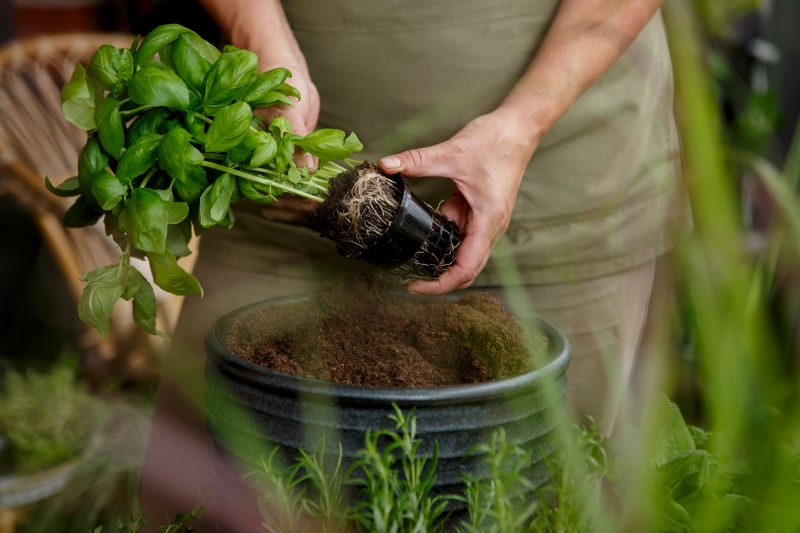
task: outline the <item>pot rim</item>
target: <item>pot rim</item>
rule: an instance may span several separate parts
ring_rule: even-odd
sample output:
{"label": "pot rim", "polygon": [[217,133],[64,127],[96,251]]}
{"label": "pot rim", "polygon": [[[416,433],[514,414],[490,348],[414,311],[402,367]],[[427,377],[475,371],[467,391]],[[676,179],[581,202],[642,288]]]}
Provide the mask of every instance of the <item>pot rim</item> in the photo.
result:
{"label": "pot rim", "polygon": [[[231,351],[224,341],[232,325],[241,318],[256,311],[273,306],[300,302],[308,299],[311,295],[305,294],[269,299],[242,307],[228,313],[217,320],[205,338],[205,350],[207,358],[214,361],[216,366],[224,365],[247,371],[246,381],[300,396],[321,397],[329,400],[383,403],[395,403],[399,405],[445,405],[481,402],[491,398],[506,397],[527,390],[548,378],[564,374],[571,357],[571,347],[565,336],[549,322],[538,317],[531,318],[548,338],[549,363],[524,374],[505,379],[473,384],[418,388],[396,387],[377,387],[343,384],[274,371],[240,357]],[[458,300],[459,295],[446,295],[438,299]]]}

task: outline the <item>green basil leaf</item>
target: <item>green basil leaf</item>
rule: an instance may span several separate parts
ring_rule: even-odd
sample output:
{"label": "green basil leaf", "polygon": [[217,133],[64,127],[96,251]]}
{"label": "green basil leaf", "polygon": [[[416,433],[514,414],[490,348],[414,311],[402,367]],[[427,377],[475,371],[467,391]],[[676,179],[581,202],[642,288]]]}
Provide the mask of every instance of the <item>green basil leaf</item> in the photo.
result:
{"label": "green basil leaf", "polygon": [[119,218],[112,213],[105,213],[103,218],[105,233],[113,239],[123,250],[127,242],[127,236],[120,226]]}
{"label": "green basil leaf", "polygon": [[121,157],[117,169],[117,176],[123,184],[128,184],[132,180],[148,171],[156,162],[158,158],[158,149],[163,136],[158,134],[144,134],[132,143]]}
{"label": "green basil leaf", "polygon": [[207,138],[205,127],[205,123],[198,120],[192,122],[187,124],[188,131],[192,134],[194,138],[205,145]]}
{"label": "green basil leaf", "polygon": [[269,188],[245,179],[239,178],[237,181],[238,188],[242,196],[258,204],[266,205],[276,201],[276,197],[269,192]]}
{"label": "green basil leaf", "polygon": [[277,151],[273,161],[277,172],[282,173],[288,164],[293,159],[295,148],[294,143],[288,138],[282,138],[278,144]]}
{"label": "green basil leaf", "polygon": [[128,260],[126,263],[125,285],[121,298],[127,301],[131,300],[139,289],[143,281],[147,282],[141,275],[136,268],[130,265]]}
{"label": "green basil leaf", "polygon": [[148,259],[155,283],[160,287],[166,291],[177,295],[202,294],[202,289],[198,280],[179,266],[174,255],[168,252],[161,254],[147,254]]}
{"label": "green basil leaf", "polygon": [[188,87],[180,77],[172,71],[152,66],[147,66],[135,73],[129,83],[128,92],[130,99],[141,105],[161,106],[176,110],[187,111],[191,104]]}
{"label": "green basil leaf", "polygon": [[217,48],[194,33],[183,33],[172,45],[172,56],[176,71],[187,84],[200,94],[202,93],[205,76],[220,56],[220,52]]}
{"label": "green basil leaf", "polygon": [[227,156],[228,160],[238,163],[242,163],[250,158],[254,149],[262,142],[261,137],[264,136],[270,136],[262,130],[256,130],[250,128],[240,143],[228,151]]}
{"label": "green basil leaf", "polygon": [[251,109],[247,103],[243,102],[237,102],[219,110],[208,130],[205,147],[208,152],[225,152],[237,145],[244,139],[250,128],[250,119],[252,115]]}
{"label": "green basil leaf", "polygon": [[113,95],[116,96],[120,95],[124,89],[126,82],[132,77],[134,69],[132,53],[127,49],[120,49],[110,45],[102,45],[92,57],[88,69],[88,73]]}
{"label": "green basil leaf", "polygon": [[178,117],[172,117],[165,121],[163,128],[166,133],[173,129],[177,127],[182,127],[183,121]]}
{"label": "green basil leaf", "polygon": [[132,308],[134,321],[145,331],[153,335],[158,334],[156,327],[156,316],[157,302],[153,288],[148,280],[133,266],[128,266],[128,278],[126,291],[130,291],[133,302]]}
{"label": "green basil leaf", "polygon": [[348,150],[352,154],[359,152],[363,149],[363,145],[358,137],[355,132],[351,132],[345,140],[344,144],[344,148]]}
{"label": "green basil leaf", "polygon": [[252,153],[252,149],[247,147],[243,141],[234,147],[230,149],[227,153],[227,161],[235,163],[242,163],[250,158]]}
{"label": "green basil leaf", "polygon": [[148,281],[142,284],[133,299],[133,317],[138,326],[151,335],[158,335],[165,336],[156,327],[156,312],[157,304],[153,288]]}
{"label": "green basil leaf", "polygon": [[254,150],[250,162],[250,167],[260,167],[271,161],[276,156],[278,147],[277,143],[274,138],[265,132],[259,143]]}
{"label": "green basil leaf", "polygon": [[270,138],[269,134],[265,131],[260,129],[255,129],[251,128],[247,133],[241,144],[243,146],[248,150],[252,151],[260,144],[264,142],[264,138]]}
{"label": "green basil leaf", "polygon": [[98,140],[96,135],[91,135],[79,154],[78,161],[78,173],[79,187],[82,195],[87,199],[93,200],[91,189],[92,178],[99,173],[107,169],[109,162],[109,156],[104,152]]}
{"label": "green basil leaf", "polygon": [[140,137],[146,134],[156,133],[160,134],[165,132],[164,126],[168,116],[171,114],[170,110],[162,107],[158,107],[147,111],[141,115],[132,123],[127,132],[126,137],[126,144],[131,145]]}
{"label": "green basil leaf", "polygon": [[299,91],[293,86],[286,83],[282,83],[276,87],[274,92],[287,96],[296,98],[297,100],[301,100],[301,95]]}
{"label": "green basil leaf", "polygon": [[97,82],[87,76],[86,72],[82,65],[78,64],[75,69],[69,82],[64,85],[60,94],[62,113],[67,120],[81,129],[88,131],[96,128],[95,114],[99,101],[103,97],[102,89]]}
{"label": "green basil leaf", "polygon": [[129,48],[129,49],[131,53],[135,58],[137,51],[141,44],[142,38],[140,35],[135,35],[133,40]]}
{"label": "green basil leaf", "polygon": [[208,114],[214,115],[219,110],[240,98],[255,79],[258,72],[258,58],[254,52],[243,50],[238,50],[221,54],[217,61],[213,64],[207,74],[204,85],[203,109]]}
{"label": "green basil leaf", "polygon": [[[218,226],[222,227],[225,229],[230,229],[234,226],[235,220],[234,211],[231,209],[229,209],[223,219],[219,223],[218,221]],[[234,193],[238,195],[238,189],[234,189]]]}
{"label": "green basil leaf", "polygon": [[126,283],[125,270],[118,265],[113,265],[92,270],[80,279],[86,282],[83,288],[78,302],[78,312],[81,320],[95,329],[101,337],[106,337],[109,330],[109,320],[116,302],[123,294]]}
{"label": "green basil leaf", "polygon": [[65,213],[63,220],[63,226],[68,227],[77,228],[91,226],[95,224],[104,213],[95,206],[90,204],[85,196],[80,196]]}
{"label": "green basil leaf", "polygon": [[173,193],[172,193],[171,189],[153,189],[159,196],[163,200],[168,203],[172,202],[174,199]]}
{"label": "green basil leaf", "polygon": [[280,105],[288,105],[290,106],[294,104],[289,97],[283,94],[276,91],[272,91],[263,98],[259,100],[258,107],[268,107]]}
{"label": "green basil leaf", "polygon": [[45,180],[45,185],[48,191],[60,197],[69,197],[81,194],[79,180],[77,176],[70,177],[57,186],[54,185],[46,175]]}
{"label": "green basil leaf", "polygon": [[198,215],[201,227],[206,228],[213,226],[217,224],[225,219],[229,210],[234,191],[236,187],[235,179],[226,172],[216,179],[203,193],[200,199]]}
{"label": "green basil leaf", "polygon": [[185,180],[175,181],[173,188],[178,197],[182,200],[193,205],[201,196],[208,186],[208,182],[206,178],[204,169],[200,167],[189,167]]}
{"label": "green basil leaf", "polygon": [[157,66],[165,68],[171,71],[177,72],[174,62],[173,57],[173,50],[174,42],[166,46],[160,50],[159,55],[159,62],[152,61],[148,63],[151,66]]}
{"label": "green basil leaf", "polygon": [[100,141],[106,152],[116,159],[120,158],[124,145],[124,131],[120,111],[120,101],[112,97],[107,97],[99,106],[96,113],[96,122]]}
{"label": "green basil leaf", "polygon": [[145,188],[132,189],[130,196],[125,202],[125,209],[121,217],[124,221],[124,225],[133,246],[144,252],[160,254],[164,253],[166,236],[170,216],[169,203],[164,201],[154,190]]}
{"label": "green basil leaf", "polygon": [[300,171],[296,167],[292,166],[287,172],[286,177],[291,183],[295,184],[299,184],[302,180],[303,177]]}
{"label": "green basil leaf", "polygon": [[291,75],[290,71],[284,68],[277,68],[259,74],[255,80],[249,85],[242,98],[245,101],[254,106],[259,106],[264,105],[265,98],[286,80]]}
{"label": "green basil leaf", "polygon": [[109,172],[104,170],[92,178],[91,186],[92,194],[102,210],[107,211],[111,210],[122,200],[128,189],[120,182],[118,178]]}
{"label": "green basil leaf", "polygon": [[282,116],[278,116],[271,122],[268,129],[276,139],[280,139],[292,132],[292,127],[290,122],[286,118]]}
{"label": "green basil leaf", "polygon": [[200,165],[203,160],[203,156],[201,152],[191,145],[192,135],[180,126],[177,126],[167,132],[162,141],[159,148],[159,164],[162,169],[166,171],[169,175],[177,180],[184,181],[187,179],[187,172],[188,168]]}
{"label": "green basil leaf", "polygon": [[78,166],[79,176],[89,178],[107,168],[109,163],[108,155],[103,150],[96,136],[93,135],[87,139],[86,143],[79,154],[78,161]]}
{"label": "green basil leaf", "polygon": [[186,218],[180,224],[170,225],[168,229],[166,245],[167,251],[177,257],[184,257],[190,255],[191,251],[188,246],[192,236],[192,225],[191,220]]}
{"label": "green basil leaf", "polygon": [[319,129],[307,135],[300,140],[295,141],[295,144],[305,151],[323,160],[331,160],[344,159],[363,149],[363,146],[356,135],[352,132],[346,139],[343,131],[336,129]]}
{"label": "green basil leaf", "polygon": [[183,202],[171,202],[169,205],[169,219],[168,221],[170,225],[178,224],[185,220],[189,213],[189,207],[187,203]]}
{"label": "green basil leaf", "polygon": [[136,59],[138,65],[143,65],[154,57],[154,55],[174,41],[183,34],[192,31],[187,28],[178,24],[167,24],[156,27],[143,40],[140,47],[137,52]]}

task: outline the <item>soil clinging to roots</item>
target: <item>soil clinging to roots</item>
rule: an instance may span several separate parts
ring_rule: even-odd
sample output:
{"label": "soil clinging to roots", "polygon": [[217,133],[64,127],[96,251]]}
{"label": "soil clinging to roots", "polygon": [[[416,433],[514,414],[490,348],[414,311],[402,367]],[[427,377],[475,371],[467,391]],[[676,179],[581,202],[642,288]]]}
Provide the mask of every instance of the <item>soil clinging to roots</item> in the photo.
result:
{"label": "soil clinging to roots", "polygon": [[242,318],[231,329],[225,342],[232,351],[242,357],[272,370],[340,383],[380,387],[429,387],[481,382],[515,376],[530,370],[537,354],[547,353],[546,337],[528,338],[517,321],[505,312],[498,300],[485,293],[471,292],[457,301],[410,298],[407,294],[389,290],[373,278],[359,276],[329,286],[309,300],[262,310]]}
{"label": "soil clinging to roots", "polygon": [[401,192],[393,180],[382,174],[377,167],[367,161],[331,179],[328,197],[310,218],[311,225],[319,231],[323,237],[330,239],[351,255],[357,256],[376,242],[386,233],[398,209]]}

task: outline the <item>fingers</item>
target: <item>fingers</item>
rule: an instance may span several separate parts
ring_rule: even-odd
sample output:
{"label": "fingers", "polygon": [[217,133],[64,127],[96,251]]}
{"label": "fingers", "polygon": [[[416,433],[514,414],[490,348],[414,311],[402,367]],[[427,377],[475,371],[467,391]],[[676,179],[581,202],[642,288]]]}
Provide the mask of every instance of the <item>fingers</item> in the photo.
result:
{"label": "fingers", "polygon": [[296,149],[295,154],[293,158],[294,163],[300,168],[304,166],[308,167],[308,171],[312,172],[316,170],[318,165],[318,159],[311,155],[312,154],[305,153],[298,149]]}
{"label": "fingers", "polygon": [[381,169],[388,174],[395,174],[402,171],[404,175],[411,177],[438,176],[445,177],[452,173],[453,161],[458,159],[451,142],[445,142],[433,146],[405,151],[399,154],[383,157],[378,163]]}
{"label": "fingers", "polygon": [[310,214],[314,211],[319,204],[316,202],[302,198],[296,198],[285,196],[280,198],[275,202],[261,209],[262,216],[268,220],[297,223],[305,222]]}
{"label": "fingers", "polygon": [[448,268],[446,272],[438,279],[430,281],[417,280],[411,283],[408,288],[409,292],[426,295],[441,295],[459,289],[464,289],[471,285],[483,269],[488,261],[492,245],[492,237],[486,225],[476,223],[469,228],[458,250],[455,264]]}
{"label": "fingers", "polygon": [[319,206],[319,203],[309,199],[286,195],[279,197],[271,206],[290,209],[310,214]]}
{"label": "fingers", "polygon": [[438,209],[439,212],[456,223],[461,228],[465,228],[466,218],[469,211],[469,206],[464,198],[457,189]]}
{"label": "fingers", "polygon": [[[264,119],[267,125],[278,116],[282,116],[286,118],[292,126],[292,132],[300,136],[304,136],[313,130],[314,124],[309,125],[307,121],[297,109],[286,106],[279,106],[257,110]],[[309,171],[313,171],[317,169],[318,165],[318,160],[310,154],[305,153],[296,148],[293,160],[298,167],[308,167]]]}

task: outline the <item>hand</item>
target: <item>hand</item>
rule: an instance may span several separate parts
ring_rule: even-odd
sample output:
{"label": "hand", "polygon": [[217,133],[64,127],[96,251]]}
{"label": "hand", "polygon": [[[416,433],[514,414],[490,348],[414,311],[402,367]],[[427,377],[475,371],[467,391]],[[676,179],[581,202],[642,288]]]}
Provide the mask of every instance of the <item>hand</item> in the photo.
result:
{"label": "hand", "polygon": [[413,281],[409,286],[409,292],[431,295],[441,294],[470,286],[486,265],[493,246],[506,231],[525,169],[542,135],[530,125],[519,120],[519,114],[502,107],[491,113],[474,119],[452,138],[434,146],[411,150],[381,159],[378,164],[387,175],[402,172],[407,177],[439,176],[451,179],[455,187],[453,194],[441,207],[441,212],[459,225],[463,236],[454,264],[436,281]]}
{"label": "hand", "polygon": [[[267,124],[277,116],[284,116],[292,125],[293,133],[298,135],[305,136],[316,128],[320,107],[320,99],[317,89],[311,80],[304,63],[294,62],[267,64],[262,60],[261,71],[281,66],[290,70],[293,75],[286,81],[300,91],[301,97],[299,101],[295,100],[292,106],[279,106],[259,111]],[[264,207],[261,211],[263,216],[269,220],[296,223],[303,223],[319,204],[312,200],[284,195],[274,203]],[[308,166],[310,170],[316,169],[317,161],[309,154],[303,154],[298,152],[295,157],[295,162],[299,167]]]}

